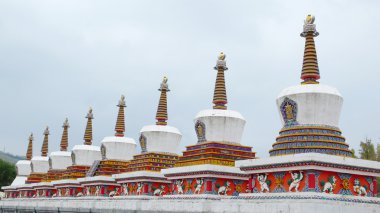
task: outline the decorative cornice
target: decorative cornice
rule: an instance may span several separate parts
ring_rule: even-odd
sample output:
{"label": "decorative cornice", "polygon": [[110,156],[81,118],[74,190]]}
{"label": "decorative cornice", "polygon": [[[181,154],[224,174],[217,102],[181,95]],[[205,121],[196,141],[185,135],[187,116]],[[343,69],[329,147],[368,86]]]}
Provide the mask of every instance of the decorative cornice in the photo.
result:
{"label": "decorative cornice", "polygon": [[312,167],[310,166],[325,167],[339,169],[343,169],[356,171],[367,172],[373,173],[380,174],[380,169],[367,168],[342,165],[330,163],[321,162],[309,161],[304,161],[302,162],[279,163],[271,163],[270,165],[266,164],[267,165],[249,166],[242,166],[239,168],[243,171],[259,171],[256,173],[258,173],[262,172],[258,170],[268,169],[281,168],[285,169],[288,167],[300,167],[305,166]]}

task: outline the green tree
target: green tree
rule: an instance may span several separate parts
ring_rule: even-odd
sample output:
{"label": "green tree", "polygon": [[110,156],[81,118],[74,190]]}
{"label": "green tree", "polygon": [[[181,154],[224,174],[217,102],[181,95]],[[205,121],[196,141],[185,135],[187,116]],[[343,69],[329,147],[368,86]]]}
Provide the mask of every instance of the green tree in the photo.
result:
{"label": "green tree", "polygon": [[16,170],[15,166],[11,164],[0,159],[0,189],[2,186],[6,186],[10,185],[15,178],[16,176]]}
{"label": "green tree", "polygon": [[380,162],[380,144],[377,144],[377,149],[376,160]]}
{"label": "green tree", "polygon": [[352,157],[357,158],[359,157],[356,156],[355,149],[352,148],[351,151],[352,153]]}
{"label": "green tree", "polygon": [[366,138],[364,142],[362,141],[361,140],[359,152],[360,156],[361,159],[372,160],[376,160],[376,153],[375,149],[374,144],[373,144],[371,139]]}

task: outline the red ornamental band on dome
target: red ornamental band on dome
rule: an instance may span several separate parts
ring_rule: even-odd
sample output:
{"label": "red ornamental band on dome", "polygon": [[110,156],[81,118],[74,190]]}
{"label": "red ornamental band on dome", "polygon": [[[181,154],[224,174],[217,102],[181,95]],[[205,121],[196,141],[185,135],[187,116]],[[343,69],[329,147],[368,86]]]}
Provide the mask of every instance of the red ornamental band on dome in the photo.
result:
{"label": "red ornamental band on dome", "polygon": [[303,31],[300,35],[301,37],[305,37],[305,47],[304,51],[303,64],[301,78],[303,80],[302,84],[316,84],[320,83],[316,80],[320,79],[320,75],[319,70],[317,57],[315,45],[314,41],[314,37],[318,36],[319,34],[316,30],[316,25],[314,24],[315,18],[314,16],[310,15],[309,14],[304,22]]}

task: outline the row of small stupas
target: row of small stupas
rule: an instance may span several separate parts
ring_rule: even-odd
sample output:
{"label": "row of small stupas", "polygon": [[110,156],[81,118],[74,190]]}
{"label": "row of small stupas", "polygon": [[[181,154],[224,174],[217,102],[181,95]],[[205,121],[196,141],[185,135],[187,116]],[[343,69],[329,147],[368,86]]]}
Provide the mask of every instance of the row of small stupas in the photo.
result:
{"label": "row of small stupas", "polygon": [[17,162],[18,175],[11,186],[3,187],[8,198],[106,196],[150,195],[155,196],[179,196],[195,194],[246,196],[252,193],[293,192],[311,192],[366,196],[374,196],[377,192],[376,177],[380,177],[380,163],[376,162],[352,158],[352,154],[339,128],[339,120],[343,99],[338,89],[318,83],[320,77],[314,41],[314,37],[318,36],[314,22],[314,17],[310,15],[306,18],[301,36],[306,38],[301,78],[302,84],[284,89],[277,98],[277,104],[283,125],[268,158],[256,159],[252,147],[241,145],[241,139],[246,121],[238,111],[227,110],[227,99],[224,74],[227,69],[224,53],[219,55],[215,68],[217,74],[213,102],[213,109],[204,110],[198,113],[194,120],[197,141],[194,145],[188,146],[181,156],[176,153],[182,136],[178,129],[168,125],[167,105],[168,79],[164,78],[159,90],[161,94],[156,117],[156,124],[143,127],[139,139],[142,152],[135,155],[136,145],[134,140],[124,136],[125,126],[124,115],[125,101],[123,95],[118,105],[119,109],[115,130],[115,136],[105,137],[101,143],[101,147],[92,145],[92,122],[93,116],[91,108],[86,117],[87,123],[83,145],[75,145],[71,152],[67,151],[69,121],[64,121],[60,152],[53,152],[48,156],[48,139],[49,131],[47,127],[40,156],[32,156],[32,147],[33,135],[30,136],[26,160]]}

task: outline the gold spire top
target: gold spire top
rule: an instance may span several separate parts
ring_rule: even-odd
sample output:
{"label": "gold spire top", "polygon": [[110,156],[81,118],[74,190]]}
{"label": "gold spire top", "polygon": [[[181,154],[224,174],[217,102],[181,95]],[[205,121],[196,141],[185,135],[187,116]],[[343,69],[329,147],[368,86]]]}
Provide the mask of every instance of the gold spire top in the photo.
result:
{"label": "gold spire top", "polygon": [[50,134],[49,131],[49,127],[47,126],[43,134],[44,134],[43,144],[42,145],[41,152],[41,156],[46,157],[47,157],[48,151],[48,135]]}
{"label": "gold spire top", "polygon": [[159,101],[159,103],[156,115],[156,121],[157,119],[156,125],[167,125],[168,116],[167,109],[167,92],[169,92],[168,83],[167,84],[168,78],[166,77],[164,77],[160,87],[159,90],[161,93]]}
{"label": "gold spire top", "polygon": [[226,57],[226,55],[222,52],[221,52],[218,57],[218,60],[223,60],[224,61]]}
{"label": "gold spire top", "polygon": [[116,124],[115,129],[115,136],[119,137],[123,137],[124,136],[125,128],[125,116],[124,109],[126,106],[125,101],[125,97],[126,96],[122,95],[117,106],[119,107],[118,115]]}
{"label": "gold spire top", "polygon": [[60,146],[60,151],[67,151],[68,143],[68,128],[70,127],[68,122],[68,118],[66,118],[64,122],[62,128],[63,126],[63,130]]}
{"label": "gold spire top", "polygon": [[92,145],[92,121],[93,117],[92,108],[90,107],[86,117],[87,119],[87,123],[85,132],[84,137],[84,144],[87,145]]}
{"label": "gold spire top", "polygon": [[26,160],[30,160],[32,159],[33,147],[33,139],[34,141],[33,133],[31,133],[28,139],[29,140],[26,156]]}
{"label": "gold spire top", "polygon": [[227,105],[227,97],[225,83],[224,71],[229,70],[226,66],[226,60],[225,62],[226,55],[222,52],[221,52],[218,57],[217,63],[214,69],[217,70],[217,77],[215,85],[213,101],[214,106],[212,107],[215,109],[219,109],[226,110],[227,108],[226,103]]}
{"label": "gold spire top", "polygon": [[320,79],[319,69],[318,64],[316,50],[314,41],[314,37],[318,36],[319,34],[316,30],[316,25],[314,24],[315,18],[314,16],[310,15],[308,15],[304,21],[303,32],[301,33],[301,37],[305,37],[306,38],[304,54],[302,71],[301,78],[303,80],[302,84],[316,84],[320,83],[316,80]]}

